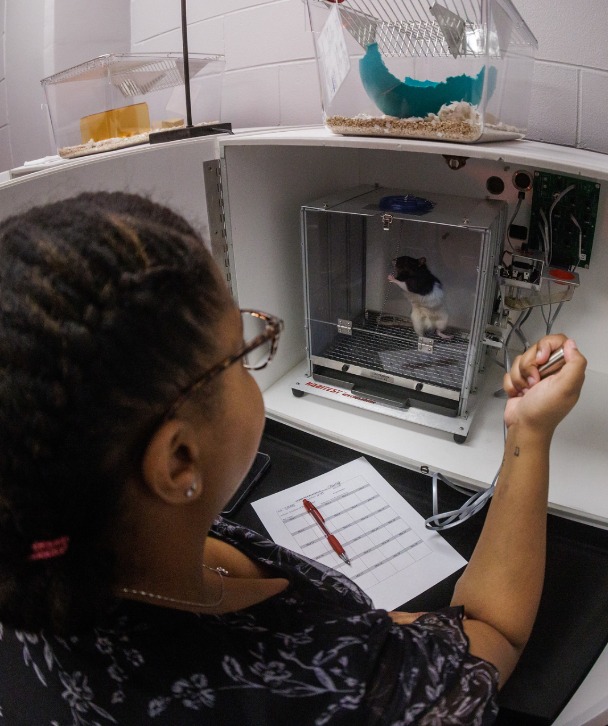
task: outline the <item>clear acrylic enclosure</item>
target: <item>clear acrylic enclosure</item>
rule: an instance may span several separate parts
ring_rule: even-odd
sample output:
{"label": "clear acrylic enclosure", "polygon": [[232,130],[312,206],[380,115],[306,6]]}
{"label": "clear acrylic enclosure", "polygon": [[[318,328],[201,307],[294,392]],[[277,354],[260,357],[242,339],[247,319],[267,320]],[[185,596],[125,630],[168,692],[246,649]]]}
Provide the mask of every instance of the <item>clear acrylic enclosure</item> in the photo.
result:
{"label": "clear acrylic enclosure", "polygon": [[[183,56],[179,53],[151,54],[149,53],[103,55],[41,80],[45,93],[54,139],[58,150],[114,138],[125,140],[123,145],[129,145],[129,139],[139,141],[152,131],[183,125],[186,115]],[[221,112],[221,94],[224,65],[223,55],[189,54],[189,63],[192,115],[193,123],[220,121]]]}
{"label": "clear acrylic enclosure", "polygon": [[[493,274],[504,228],[506,212],[503,202],[434,194],[404,195],[403,191],[368,187],[339,193],[303,206],[302,217],[309,368],[315,382],[346,388],[354,395],[384,404],[386,412],[418,408],[451,417],[466,415],[468,398],[481,365],[485,327],[491,323],[496,286]],[[412,213],[397,210],[399,200],[418,198],[432,203],[425,211]],[[405,285],[398,285],[399,270],[405,259],[413,267]],[[432,325],[420,314],[428,309],[435,311]]]}
{"label": "clear acrylic enclosure", "polygon": [[527,127],[534,59],[537,48],[536,39],[510,0],[445,0],[431,5],[423,0],[306,0],[315,43],[325,124],[337,134],[408,137],[467,143],[503,140],[524,137]]}

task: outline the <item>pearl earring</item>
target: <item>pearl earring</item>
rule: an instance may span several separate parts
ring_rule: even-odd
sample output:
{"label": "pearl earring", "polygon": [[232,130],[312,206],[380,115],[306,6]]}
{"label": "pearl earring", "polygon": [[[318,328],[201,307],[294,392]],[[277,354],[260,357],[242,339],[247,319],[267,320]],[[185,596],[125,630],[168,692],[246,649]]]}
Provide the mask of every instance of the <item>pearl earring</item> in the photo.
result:
{"label": "pearl earring", "polygon": [[197,483],[193,482],[190,487],[186,490],[185,494],[187,498],[192,498],[197,489]]}

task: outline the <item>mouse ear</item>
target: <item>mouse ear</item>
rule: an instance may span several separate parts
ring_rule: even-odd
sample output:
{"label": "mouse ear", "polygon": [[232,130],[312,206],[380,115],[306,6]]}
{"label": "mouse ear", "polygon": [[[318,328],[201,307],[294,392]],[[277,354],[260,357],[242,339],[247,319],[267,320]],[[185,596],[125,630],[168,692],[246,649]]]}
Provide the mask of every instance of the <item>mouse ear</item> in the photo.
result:
{"label": "mouse ear", "polygon": [[418,259],[418,262],[419,266],[423,266],[426,262],[426,258],[424,257],[422,257]]}

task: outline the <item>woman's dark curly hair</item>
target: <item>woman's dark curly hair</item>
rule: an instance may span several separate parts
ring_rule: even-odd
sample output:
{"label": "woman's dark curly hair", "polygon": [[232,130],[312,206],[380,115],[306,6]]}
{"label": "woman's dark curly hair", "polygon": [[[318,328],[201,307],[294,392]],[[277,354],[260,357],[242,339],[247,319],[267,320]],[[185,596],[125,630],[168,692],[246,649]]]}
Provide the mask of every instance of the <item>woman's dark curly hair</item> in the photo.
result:
{"label": "woman's dark curly hair", "polygon": [[[92,624],[111,606],[114,565],[110,540],[124,481],[137,470],[146,443],[169,405],[197,376],[205,362],[215,362],[217,321],[231,300],[207,249],[189,224],[169,210],[139,196],[120,193],[86,193],[64,201],[35,208],[0,223],[0,622],[26,630],[49,629],[63,634]],[[31,561],[32,543],[69,536],[69,546],[64,556]]]}

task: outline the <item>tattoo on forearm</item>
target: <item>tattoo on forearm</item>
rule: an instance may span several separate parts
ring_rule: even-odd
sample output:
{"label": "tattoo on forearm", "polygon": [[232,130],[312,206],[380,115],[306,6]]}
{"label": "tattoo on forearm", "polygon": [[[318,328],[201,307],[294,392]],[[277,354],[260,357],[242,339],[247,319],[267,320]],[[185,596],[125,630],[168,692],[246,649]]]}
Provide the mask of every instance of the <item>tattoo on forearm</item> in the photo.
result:
{"label": "tattoo on forearm", "polygon": [[520,454],[520,450],[518,446],[516,446],[514,450],[514,456],[518,457]]}

